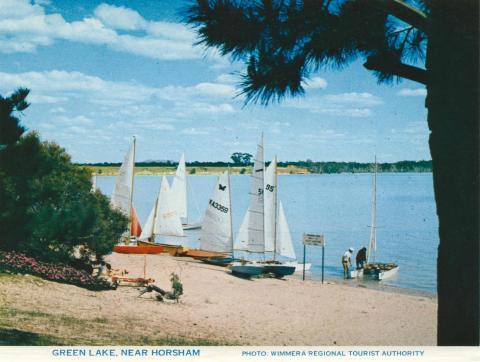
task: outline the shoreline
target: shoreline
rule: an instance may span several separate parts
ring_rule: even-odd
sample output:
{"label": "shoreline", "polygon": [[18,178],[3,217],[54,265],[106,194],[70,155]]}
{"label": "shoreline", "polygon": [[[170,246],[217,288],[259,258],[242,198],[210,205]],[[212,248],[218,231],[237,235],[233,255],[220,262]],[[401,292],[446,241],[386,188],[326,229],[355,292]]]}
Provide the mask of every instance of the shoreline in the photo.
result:
{"label": "shoreline", "polygon": [[[422,290],[411,288],[405,288],[394,286],[382,284],[381,282],[370,281],[366,282],[362,280],[346,280],[340,277],[324,277],[325,284],[328,283],[334,284],[343,285],[354,288],[361,288],[374,290],[388,293],[399,294],[429,298],[433,300],[437,300],[437,293],[434,293]],[[310,275],[306,274],[306,279],[321,284],[321,276],[313,276],[310,272]],[[293,277],[300,280],[302,279],[301,272],[295,274]]]}
{"label": "shoreline", "polygon": [[[201,167],[187,166],[187,176],[198,176],[217,175],[217,176],[230,169],[230,173],[233,175],[243,175],[247,176],[251,174],[252,166],[238,167]],[[293,166],[286,167],[277,167],[278,175],[322,175],[345,174],[371,174],[371,172],[355,172],[351,171],[339,172],[312,172],[310,169]],[[174,175],[176,171],[176,167],[149,167],[135,166],[135,176],[155,176]],[[77,167],[85,168],[90,171],[91,175],[99,177],[104,176],[117,176],[120,167],[112,166],[101,166],[97,167],[93,166],[81,166],[77,165]],[[430,171],[384,171],[378,173],[387,174],[420,174],[433,173]],[[242,169],[244,170],[242,174]]]}

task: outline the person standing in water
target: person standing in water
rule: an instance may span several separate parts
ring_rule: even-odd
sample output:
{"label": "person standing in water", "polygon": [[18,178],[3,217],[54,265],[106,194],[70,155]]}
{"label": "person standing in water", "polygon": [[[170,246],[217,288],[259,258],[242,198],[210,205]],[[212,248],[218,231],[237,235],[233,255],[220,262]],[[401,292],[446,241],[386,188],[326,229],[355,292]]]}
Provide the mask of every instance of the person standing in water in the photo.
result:
{"label": "person standing in water", "polygon": [[356,268],[359,269],[363,268],[365,263],[366,263],[366,253],[367,249],[366,247],[362,247],[358,252],[356,256]]}
{"label": "person standing in water", "polygon": [[351,247],[343,254],[342,259],[342,263],[344,271],[344,278],[347,279],[348,277],[349,270],[351,263],[351,257],[354,249]]}

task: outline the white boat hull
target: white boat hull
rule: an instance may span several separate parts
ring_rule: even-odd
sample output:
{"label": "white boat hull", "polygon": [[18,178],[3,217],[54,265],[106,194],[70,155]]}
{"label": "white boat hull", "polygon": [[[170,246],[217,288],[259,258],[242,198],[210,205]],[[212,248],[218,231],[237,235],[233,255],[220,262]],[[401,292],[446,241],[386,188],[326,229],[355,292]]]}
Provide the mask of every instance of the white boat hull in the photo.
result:
{"label": "white boat hull", "polygon": [[383,270],[379,273],[377,278],[374,279],[378,280],[383,280],[389,278],[393,276],[398,272],[399,268],[398,266],[394,268],[387,271],[383,271]]}
{"label": "white boat hull", "polygon": [[399,269],[399,265],[389,264],[380,263],[376,264],[373,264],[373,267],[368,267],[368,263],[366,268],[363,274],[366,279],[376,280],[378,281],[383,280],[389,278],[393,276],[397,273]]}
{"label": "white boat hull", "polygon": [[[295,261],[289,261],[291,262],[287,262],[283,263],[284,265],[295,266],[295,273],[299,272],[303,272],[303,263],[299,263]],[[305,271],[306,271],[310,270],[311,266],[311,263],[305,263]]]}

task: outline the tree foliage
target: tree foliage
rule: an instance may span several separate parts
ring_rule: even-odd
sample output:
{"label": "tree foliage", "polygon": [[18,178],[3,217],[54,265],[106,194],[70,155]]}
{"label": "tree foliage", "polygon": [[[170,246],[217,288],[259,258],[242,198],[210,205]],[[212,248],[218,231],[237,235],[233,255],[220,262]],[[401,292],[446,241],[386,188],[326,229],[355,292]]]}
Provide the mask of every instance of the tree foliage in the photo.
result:
{"label": "tree foliage", "polygon": [[20,119],[14,114],[24,110],[30,105],[26,102],[26,98],[29,94],[29,90],[24,88],[20,88],[10,96],[6,98],[0,96],[0,150],[18,141],[21,136],[26,130],[23,126],[20,125]]}
{"label": "tree foliage", "polygon": [[231,158],[234,164],[234,165],[241,166],[246,166],[250,165],[253,155],[247,153],[236,152],[232,154],[230,158]]}
{"label": "tree foliage", "polygon": [[[16,143],[11,137],[8,146],[0,151],[0,237],[0,249],[20,251],[46,261],[60,261],[67,262],[72,259],[75,248],[83,244],[90,253],[101,256],[110,252],[127,225],[127,219],[120,213],[111,209],[107,197],[98,192],[92,193],[90,175],[86,170],[78,167],[71,162],[70,157],[61,147],[54,143],[42,142],[36,133],[30,133],[20,137]],[[12,122],[16,122],[18,129],[16,133],[12,127],[12,135],[24,133],[24,129],[17,121],[13,121],[11,113],[5,112],[0,119],[0,127]],[[19,96],[20,103],[25,102],[25,97]],[[9,107],[10,112],[21,107]],[[21,94],[27,95],[28,91]]]}
{"label": "tree foliage", "polygon": [[[198,0],[188,10],[185,21],[196,27],[199,38],[199,44],[218,48],[222,55],[230,55],[235,59],[243,60],[247,66],[246,72],[242,75],[241,91],[246,97],[246,102],[260,102],[265,104],[272,100],[278,100],[287,95],[298,95],[304,93],[304,82],[312,72],[328,68],[341,68],[353,61],[359,56],[367,59],[366,66],[375,71],[380,82],[391,81],[397,76],[412,76],[423,72],[415,67],[404,65],[404,61],[416,62],[424,60],[426,37],[422,27],[418,28],[405,23],[390,15],[392,7],[388,1],[370,0],[313,0],[309,1],[285,0],[242,1],[238,0]],[[420,10],[416,10],[419,19],[424,15]],[[389,2],[396,4],[394,0]]]}

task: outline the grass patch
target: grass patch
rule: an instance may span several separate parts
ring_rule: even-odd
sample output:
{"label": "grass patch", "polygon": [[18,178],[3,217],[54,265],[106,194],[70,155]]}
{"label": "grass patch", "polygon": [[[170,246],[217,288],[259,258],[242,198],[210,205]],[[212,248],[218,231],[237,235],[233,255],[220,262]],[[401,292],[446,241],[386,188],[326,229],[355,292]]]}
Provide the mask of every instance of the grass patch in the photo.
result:
{"label": "grass patch", "polygon": [[60,340],[51,336],[43,334],[35,333],[30,332],[12,328],[4,328],[0,327],[0,346],[34,346],[57,345],[66,345]]}
{"label": "grass patch", "polygon": [[[26,311],[13,308],[0,308],[0,345],[9,345],[16,346],[31,345],[35,346],[48,345],[122,345],[145,346],[205,346],[236,345],[235,343],[197,338],[191,338],[170,336],[132,335],[125,326],[112,326],[107,318],[80,319],[64,314],[51,314],[38,311]],[[53,335],[44,334],[38,331],[38,327],[53,331]],[[112,333],[112,327],[117,329]],[[17,329],[20,324],[22,329]]]}

